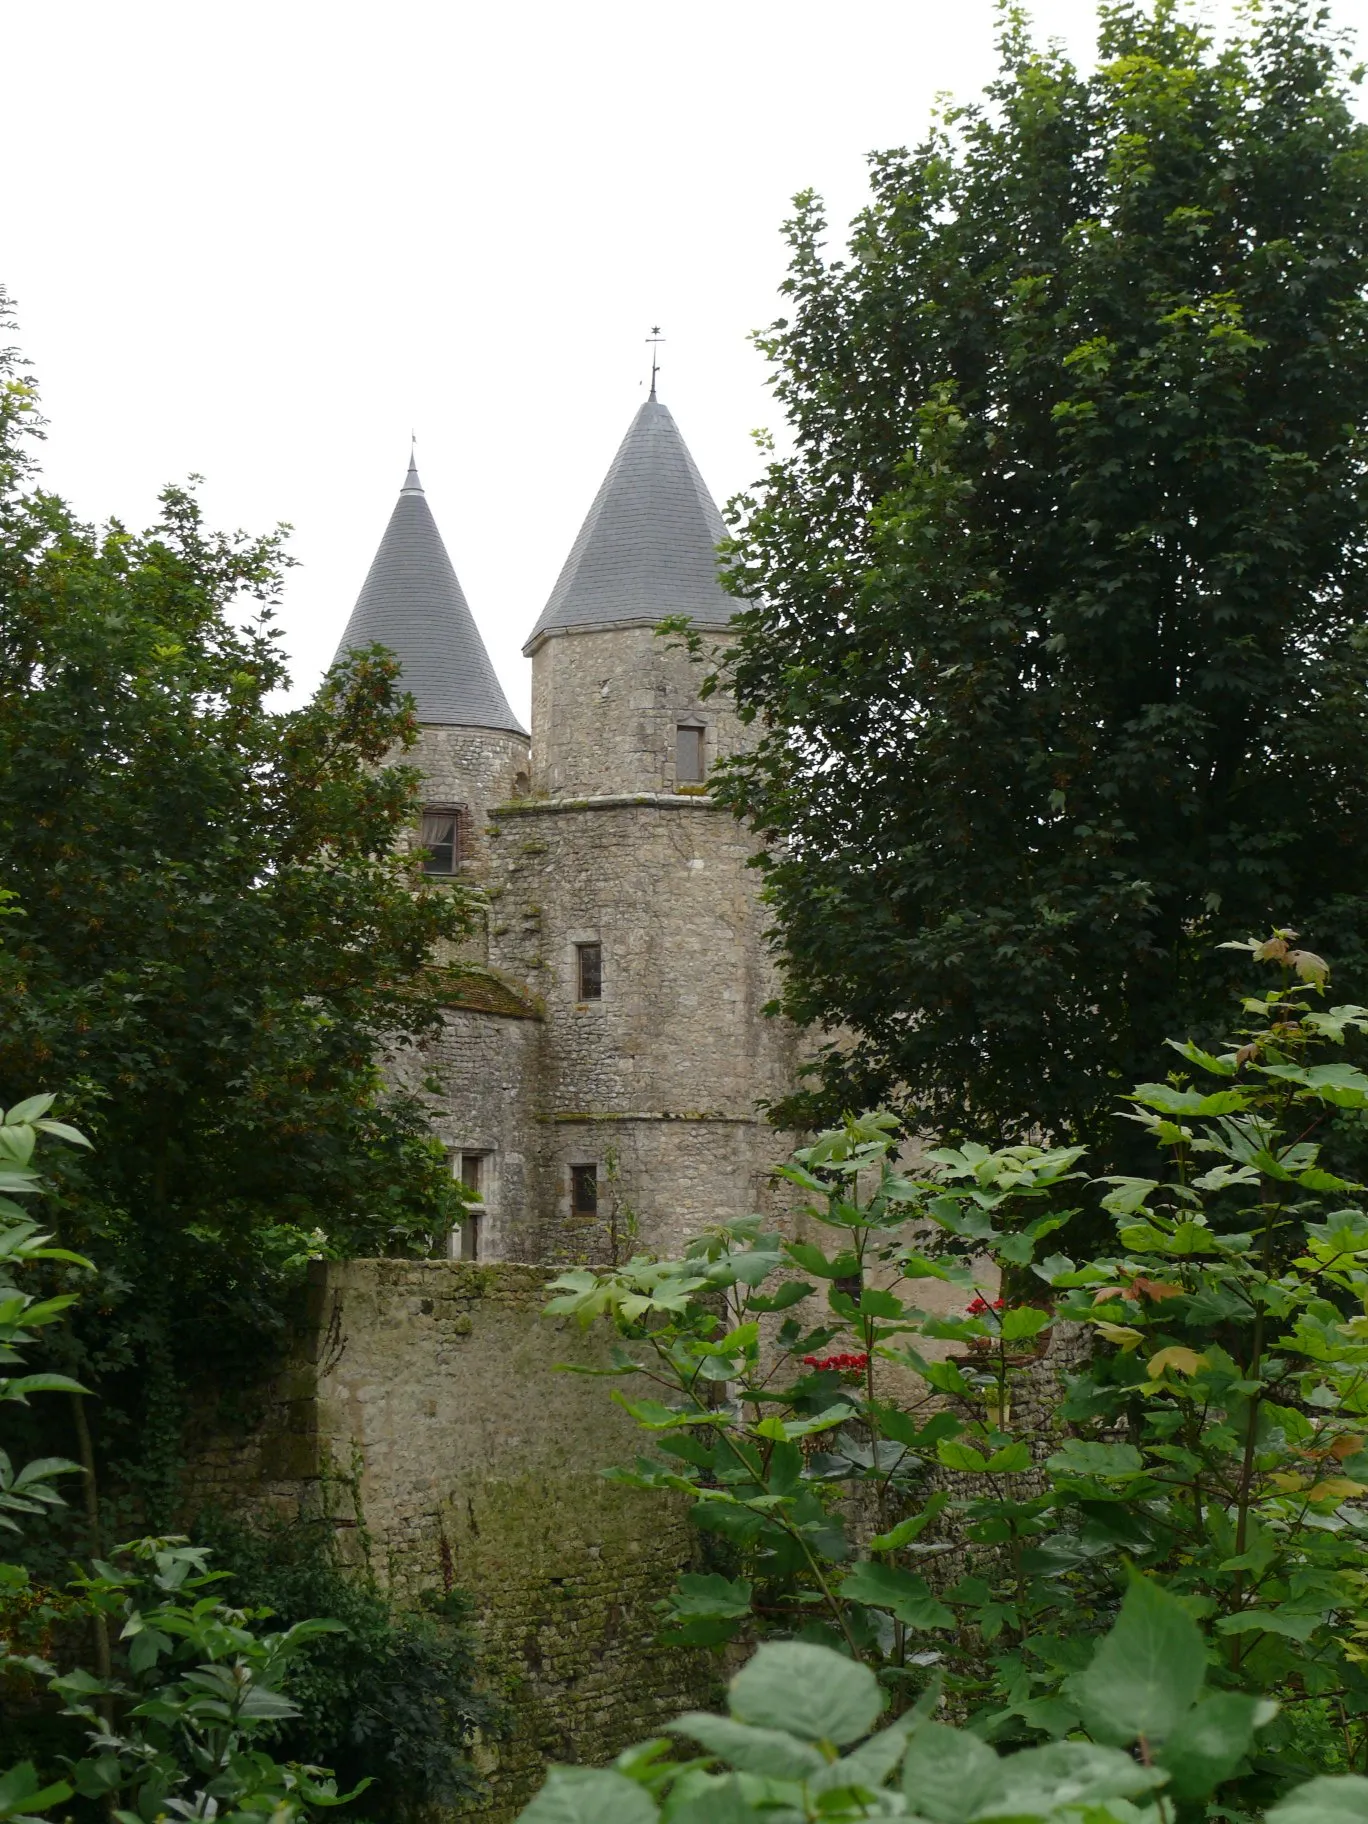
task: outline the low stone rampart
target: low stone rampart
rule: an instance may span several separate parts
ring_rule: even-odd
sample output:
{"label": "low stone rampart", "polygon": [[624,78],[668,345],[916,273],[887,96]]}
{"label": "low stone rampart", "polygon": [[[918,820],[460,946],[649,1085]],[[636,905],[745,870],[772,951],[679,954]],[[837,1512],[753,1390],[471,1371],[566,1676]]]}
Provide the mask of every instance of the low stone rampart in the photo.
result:
{"label": "low stone rampart", "polygon": [[281,1517],[325,1513],[333,1520],[342,1557],[369,1569],[403,1603],[455,1588],[470,1595],[490,1681],[506,1693],[513,1720],[511,1737],[476,1750],[492,1792],[476,1813],[490,1824],[505,1824],[539,1783],[546,1759],[597,1763],[709,1697],[713,1671],[706,1655],[657,1647],[655,1605],[695,1549],[683,1509],[604,1481],[598,1471],[637,1454],[639,1436],[600,1378],[560,1371],[558,1364],[603,1365],[601,1338],[541,1317],[547,1269],[512,1264],[374,1260],[318,1264],[310,1287],[309,1316],[291,1364],[267,1391],[261,1421],[248,1439],[218,1442],[197,1467],[195,1496]]}

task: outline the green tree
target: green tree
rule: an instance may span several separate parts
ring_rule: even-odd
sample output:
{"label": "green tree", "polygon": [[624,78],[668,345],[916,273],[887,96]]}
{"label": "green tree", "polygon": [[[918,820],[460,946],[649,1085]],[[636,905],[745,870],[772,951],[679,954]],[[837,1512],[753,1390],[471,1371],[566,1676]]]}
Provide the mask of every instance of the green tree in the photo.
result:
{"label": "green tree", "polygon": [[1345,50],[1312,0],[1273,0],[1220,44],[1175,0],[1103,5],[1098,67],[1080,72],[1058,46],[1034,48],[1016,11],[1004,18],[1000,73],[981,104],[946,109],[919,148],[874,157],[871,196],[842,259],[827,257],[820,202],[802,195],[790,224],[789,314],[761,338],[796,445],[735,508],[730,585],[747,602],[722,673],[759,740],[723,782],[724,795],[773,845],[762,862],[786,968],[785,1011],[842,1038],[825,1051],[809,1117],[908,1093],[937,1124],[994,1138],[1026,1128],[1097,1143],[1129,1073],[1158,1063],[1165,1033],[1217,1028],[1230,977],[1212,942],[1278,922],[1343,959],[1345,986],[1364,999],[1368,848],[1368,486],[1368,129],[1354,120]]}
{"label": "green tree", "polygon": [[287,1268],[310,1252],[424,1251],[459,1211],[459,1196],[415,1104],[388,1092],[377,1060],[418,1042],[438,1018],[445,985],[430,961],[439,940],[460,939],[469,924],[468,899],[428,882],[395,841],[414,815],[417,772],[387,759],[412,743],[417,728],[391,659],[378,650],[349,659],[302,710],[270,707],[287,678],[271,616],[286,561],[280,532],[261,539],[209,532],[191,492],[167,488],[158,523],[145,533],[83,525],[61,501],[34,488],[25,439],[34,403],[13,350],[0,359],[0,848],[11,913],[0,958],[0,1101],[36,1086],[57,1093],[97,1150],[63,1175],[62,1238],[100,1261],[107,1282],[67,1366],[131,1422],[115,1452],[141,1468],[150,1518],[168,1517],[187,1365],[244,1364],[273,1334]]}

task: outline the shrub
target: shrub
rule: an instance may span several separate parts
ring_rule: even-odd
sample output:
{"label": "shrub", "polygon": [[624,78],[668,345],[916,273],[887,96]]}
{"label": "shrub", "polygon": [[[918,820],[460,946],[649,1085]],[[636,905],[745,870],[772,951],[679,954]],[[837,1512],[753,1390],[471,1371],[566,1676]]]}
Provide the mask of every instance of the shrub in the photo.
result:
{"label": "shrub", "polygon": [[[734,1824],[753,1818],[793,1824],[899,1817],[949,1824],[1170,1824],[1177,1819],[1246,1817],[1223,1806],[1208,1811],[1276,1706],[1244,1694],[1205,1690],[1203,1638],[1185,1606],[1146,1578],[1135,1577],[1114,1626],[1075,1681],[1079,1706],[1095,1739],[1062,1741],[1001,1755],[976,1735],[936,1719],[936,1690],[890,1722],[885,1696],[871,1670],[827,1648],[796,1642],[763,1645],[731,1682],[727,1717],[694,1712],[677,1718],[670,1732],[702,1747],[702,1755],[681,1759],[664,1737],[628,1749],[610,1769],[552,1768],[546,1786],[522,1812],[520,1824]],[[1368,1779],[1320,1777],[1293,1791],[1268,1816],[1268,1824],[1350,1824],[1368,1818]]]}
{"label": "shrub", "polygon": [[424,1614],[396,1609],[370,1579],[340,1568],[331,1549],[331,1528],[324,1522],[252,1528],[225,1516],[202,1516],[195,1536],[212,1546],[216,1562],[232,1573],[228,1589],[253,1606],[264,1605],[284,1626],[321,1614],[343,1623],[345,1631],[311,1639],[292,1674],[291,1692],[300,1714],[281,1726],[275,1748],[284,1758],[326,1764],[346,1786],[371,1774],[375,1782],[364,1801],[369,1814],[389,1818],[421,1804],[453,1806],[483,1790],[468,1753],[472,1737],[499,1733],[503,1723],[499,1707],[478,1685],[475,1646],[464,1624],[465,1600],[453,1592]]}
{"label": "shrub", "polygon": [[[1321,1007],[1328,969],[1284,932],[1239,947],[1280,973],[1277,987],[1242,1002],[1247,1023],[1221,1052],[1175,1042],[1184,1070],[1133,1091],[1126,1108],[1156,1147],[1157,1175],[1100,1181],[1114,1246],[1081,1261],[1059,1251],[1082,1180],[1080,1148],[938,1148],[915,1179],[895,1164],[896,1121],[883,1113],[851,1119],[801,1152],[783,1175],[809,1197],[803,1220],[831,1237],[825,1247],[771,1233],[754,1217],[700,1237],[677,1262],[639,1257],[615,1272],[560,1275],[549,1310],[616,1326],[615,1373],[634,1378],[634,1392],[616,1394],[655,1447],[617,1479],[687,1496],[698,1526],[729,1541],[733,1574],[685,1575],[670,1604],[675,1638],[716,1644],[758,1631],[833,1645],[869,1663],[902,1704],[941,1666],[947,1692],[983,1736],[1032,1742],[1067,1737],[1082,1725],[1074,1678],[1117,1611],[1131,1566],[1140,1566],[1185,1604],[1210,1642],[1212,1683],[1271,1693],[1281,1707],[1247,1769],[1246,1799],[1262,1804],[1297,1774],[1302,1756],[1368,1765],[1368,1625],[1362,1620],[1368,1470],[1368,1193],[1321,1164],[1319,1139],[1338,1112],[1368,1110],[1368,1075],[1334,1055],[1368,1020],[1358,1006]],[[1071,1433],[1047,1458],[1012,1426],[1014,1384],[1050,1324],[1083,1325],[1096,1343],[1090,1364],[1070,1381],[1060,1417]],[[915,1287],[932,1279],[961,1288],[963,1315],[934,1317],[915,1304]],[[911,1399],[889,1398],[882,1363],[915,1376]],[[968,1560],[962,1575],[933,1580],[929,1572],[952,1545]],[[874,1535],[857,1550],[847,1522],[855,1509],[874,1516]],[[960,1346],[961,1360],[934,1360],[923,1339]],[[994,1282],[1038,1290],[995,1297]]]}

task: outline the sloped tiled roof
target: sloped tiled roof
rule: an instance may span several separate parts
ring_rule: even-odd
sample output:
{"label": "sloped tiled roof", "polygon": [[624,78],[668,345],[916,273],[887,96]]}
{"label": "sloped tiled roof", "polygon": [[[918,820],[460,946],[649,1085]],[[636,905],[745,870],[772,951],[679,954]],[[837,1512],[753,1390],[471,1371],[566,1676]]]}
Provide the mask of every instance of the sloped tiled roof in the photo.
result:
{"label": "sloped tiled roof", "polygon": [[718,584],[715,545],[725,535],[722,519],[668,409],[653,396],[640,407],[606,476],[544,610],[523,650],[530,655],[550,633],[614,624],[655,624],[669,615],[686,614],[701,625],[726,626],[739,606]]}
{"label": "sloped tiled roof", "polygon": [[501,688],[411,461],[406,480],[340,643],[338,659],[350,649],[379,642],[391,649],[401,662],[403,687],[414,695],[419,722],[431,725],[480,727],[525,734]]}

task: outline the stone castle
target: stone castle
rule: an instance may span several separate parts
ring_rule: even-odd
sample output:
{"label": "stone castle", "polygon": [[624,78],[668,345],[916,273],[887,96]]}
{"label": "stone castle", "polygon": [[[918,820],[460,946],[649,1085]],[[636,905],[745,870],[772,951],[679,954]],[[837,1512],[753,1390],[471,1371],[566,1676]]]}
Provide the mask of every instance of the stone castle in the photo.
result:
{"label": "stone castle", "polygon": [[709,794],[711,771],[745,736],[727,703],[698,695],[703,671],[653,630],[667,616],[686,615],[707,637],[725,641],[733,606],[716,581],[721,519],[668,411],[653,394],[636,414],[526,647],[534,672],[530,738],[502,693],[412,465],[340,645],[342,652],[379,641],[396,653],[417,706],[424,809],[412,835],[428,871],[474,887],[480,927],[448,965],[453,988],[437,1040],[389,1068],[429,1098],[432,1122],[473,1200],[449,1259],[314,1262],[307,1314],[247,1429],[210,1441],[196,1467],[196,1492],[205,1503],[331,1524],[341,1561],[365,1567],[404,1605],[458,1589],[470,1597],[489,1684],[509,1698],[510,1732],[475,1749],[488,1789],[472,1810],[487,1824],[511,1824],[551,1759],[598,1763],[709,1699],[716,1670],[705,1652],[659,1645],[658,1602],[699,1551],[683,1505],[604,1480],[602,1469],[636,1454],[637,1431],[600,1379],[556,1370],[606,1365],[607,1339],[542,1315],[548,1267],[625,1258],[638,1246],[669,1253],[710,1222],[768,1207],[770,1166],[788,1150],[762,1110],[792,1084],[791,1031],[762,1011],[777,989],[747,833]]}
{"label": "stone castle", "polygon": [[725,640],[735,605],[718,584],[716,548],[724,524],[671,415],[654,391],[637,411],[524,650],[532,662],[532,735],[521,727],[500,687],[412,463],[338,651],[381,642],[397,655],[422,728],[413,760],[423,775],[424,812],[411,840],[425,851],[425,871],[476,887],[481,928],[461,953],[440,1040],[395,1070],[415,1088],[427,1074],[442,1086],[431,1102],[433,1126],[474,1201],[452,1250],[467,1259],[557,1263],[625,1257],[635,1244],[670,1251],[706,1224],[766,1206],[768,1171],[785,1147],[761,1110],[792,1085],[791,1033],[762,1011],[777,989],[750,859],[755,844],[707,790],[712,768],[744,740],[741,722],[721,696],[699,697],[703,669],[654,631],[664,617],[684,615],[712,640]]}

